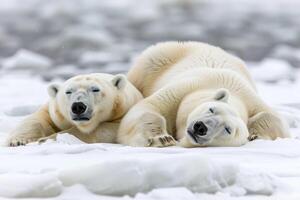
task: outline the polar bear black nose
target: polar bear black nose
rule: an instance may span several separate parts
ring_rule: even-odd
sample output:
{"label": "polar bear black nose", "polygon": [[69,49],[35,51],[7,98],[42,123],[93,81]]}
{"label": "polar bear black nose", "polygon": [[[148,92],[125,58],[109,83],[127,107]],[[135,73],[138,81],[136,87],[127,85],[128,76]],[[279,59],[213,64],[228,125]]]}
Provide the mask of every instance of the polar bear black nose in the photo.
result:
{"label": "polar bear black nose", "polygon": [[80,102],[77,102],[73,103],[71,108],[73,113],[79,115],[85,112],[87,108],[87,107],[84,103]]}
{"label": "polar bear black nose", "polygon": [[206,134],[208,130],[208,129],[205,124],[201,121],[197,122],[196,122],[193,127],[194,131],[195,134],[198,135],[202,136],[206,135]]}

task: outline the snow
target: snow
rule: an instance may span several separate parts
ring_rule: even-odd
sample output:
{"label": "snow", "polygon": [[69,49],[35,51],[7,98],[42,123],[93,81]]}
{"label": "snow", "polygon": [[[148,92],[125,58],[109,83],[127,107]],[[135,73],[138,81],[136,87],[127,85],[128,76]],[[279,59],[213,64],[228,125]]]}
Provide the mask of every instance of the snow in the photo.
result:
{"label": "snow", "polygon": [[5,197],[50,197],[59,195],[62,191],[62,186],[60,181],[56,179],[52,176],[45,174],[39,175],[29,174],[11,173],[8,173],[0,175],[0,196]]}
{"label": "snow", "polygon": [[86,52],[81,56],[80,61],[80,63],[83,64],[102,64],[113,61],[119,61],[120,59],[117,55],[113,55],[109,53],[105,52]]}
{"label": "snow", "polygon": [[271,56],[276,58],[288,60],[295,66],[299,67],[300,65],[300,48],[297,48],[286,45],[279,45],[272,51]]}
{"label": "snow", "polygon": [[24,69],[22,70],[30,69],[39,70],[43,69],[48,68],[51,66],[51,61],[50,59],[46,57],[30,51],[23,49],[21,49],[13,56],[5,59],[5,60],[2,61],[2,65],[4,69],[14,70],[19,69]]}
{"label": "snow", "polygon": [[[68,169],[60,172],[60,178],[66,187],[79,183],[83,185],[89,190],[97,194],[114,195],[125,195],[123,194],[133,195],[139,192],[148,192],[155,188],[178,187],[185,187],[194,192],[204,192],[213,193],[220,191],[229,186],[239,188],[242,192],[237,195],[250,193],[259,194],[270,194],[274,193],[276,186],[272,177],[265,174],[250,173],[249,175],[235,165],[226,162],[222,163],[214,162],[199,153],[186,153],[182,155],[169,155],[168,157],[157,155],[153,158],[147,155],[147,159],[135,158],[117,158],[117,160],[110,159],[102,163],[80,167],[73,169]],[[255,185],[255,181],[261,183]],[[230,188],[226,192],[231,193]],[[179,159],[180,162],[174,165]],[[180,177],[175,175],[180,173]]]}
{"label": "snow", "polygon": [[63,46],[67,46],[68,45],[72,48],[73,48],[77,46],[85,46],[87,45],[93,47],[91,48],[105,46],[112,42],[112,39],[110,35],[106,33],[102,29],[101,31],[95,30],[87,30],[86,28],[80,27],[76,27],[69,30],[61,36],[61,42]]}
{"label": "snow", "polygon": [[[66,0],[54,1],[28,0],[23,4],[18,0],[2,0],[0,8],[0,155],[0,199],[12,198],[83,199],[117,199],[128,200],[185,199],[189,200],[204,199],[300,199],[300,85],[299,0],[294,0],[229,0],[225,1],[213,0],[167,0],[111,1],[86,0],[82,1]],[[61,81],[80,73],[101,72],[116,73],[125,72],[131,64],[134,57],[151,44],[168,40],[197,40],[219,46],[246,60],[250,70],[257,84],[259,92],[263,99],[279,111],[288,122],[293,137],[288,139],[278,139],[274,141],[256,140],[238,148],[226,147],[183,149],[178,147],[158,148],[136,148],[113,144],[86,144],[69,134],[58,135],[57,141],[49,140],[41,145],[34,143],[24,147],[10,148],[1,146],[9,133],[24,117],[33,112],[48,99],[46,88],[49,83],[44,81]]]}
{"label": "snow", "polygon": [[[252,74],[255,79],[260,81],[271,82],[275,82],[285,80],[292,80],[294,79],[294,75],[292,72],[292,66],[287,62],[283,60],[273,59],[268,58],[270,59],[265,59],[259,64],[255,67],[252,68]],[[272,73],[269,72],[272,71]]]}
{"label": "snow", "polygon": [[79,71],[75,69],[78,67],[74,65],[60,65],[55,68],[47,71],[43,73],[42,74],[45,80],[52,80],[53,82],[53,77],[55,77],[55,79],[60,79],[65,80],[72,77],[77,75],[81,73],[77,72]]}
{"label": "snow", "polygon": [[5,114],[9,116],[21,116],[28,115],[32,113],[38,109],[40,107],[36,105],[28,105],[26,106],[18,106],[12,108],[12,109],[5,111],[4,110],[4,114]]}
{"label": "snow", "polygon": [[[272,84],[263,81],[266,79],[258,79],[258,87],[259,91],[266,101],[278,109],[289,122],[293,138],[272,141],[256,140],[238,148],[230,147],[184,149],[179,147],[161,148],[139,148],[124,146],[116,144],[86,144],[73,136],[68,134],[59,135],[56,141],[49,140],[40,146],[36,143],[16,148],[0,147],[0,197],[14,198],[21,197],[51,197],[55,199],[72,198],[79,194],[83,199],[87,198],[138,199],[185,199],[197,199],[214,197],[221,199],[237,197],[245,198],[254,196],[262,198],[271,197],[300,197],[300,133],[300,116],[299,95],[295,95],[295,91],[300,88],[299,78],[295,82],[285,81],[285,76],[278,76],[278,81]],[[2,75],[0,82],[0,105],[5,105],[0,108],[0,143],[4,141],[10,130],[28,114],[35,111],[37,107],[47,100],[46,88],[47,84],[38,77],[30,77],[26,75]],[[257,69],[264,70],[264,64],[259,64],[249,69],[255,75]],[[298,74],[298,70],[289,68],[291,73]],[[273,61],[276,66],[282,63]],[[274,98],[277,94],[281,98]]]}

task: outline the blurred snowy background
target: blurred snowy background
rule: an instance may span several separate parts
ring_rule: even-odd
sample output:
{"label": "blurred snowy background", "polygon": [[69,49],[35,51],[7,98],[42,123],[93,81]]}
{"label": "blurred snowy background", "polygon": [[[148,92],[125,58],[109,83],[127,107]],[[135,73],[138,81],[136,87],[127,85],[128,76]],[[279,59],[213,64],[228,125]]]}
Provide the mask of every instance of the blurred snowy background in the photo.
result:
{"label": "blurred snowy background", "polygon": [[[228,199],[247,196],[242,199],[300,199],[300,24],[300,1],[295,0],[61,0],[0,0],[0,171],[0,197],[54,197],[50,199],[120,199],[124,200],[185,199],[193,200],[200,199]],[[48,81],[61,81],[74,75],[91,72],[104,72],[113,73],[126,72],[136,55],[151,44],[167,40],[197,40],[220,46],[245,60],[257,84],[259,92],[266,102],[277,109],[289,123],[292,137],[273,141],[256,140],[238,148],[227,147],[186,149],[175,147],[159,149],[155,148],[136,148],[110,144],[85,144],[70,135],[61,135],[56,142],[11,148],[1,146],[12,129],[25,117],[48,99],[46,88]],[[133,196],[118,197],[98,196],[101,195],[129,195]]]}
{"label": "blurred snowy background", "polygon": [[[300,1],[272,0],[178,0],[117,0],[113,1],[87,0],[1,0],[0,11],[0,68],[2,73],[25,71],[35,75],[40,75],[46,80],[51,80],[55,77],[67,78],[79,73],[96,72],[103,72],[116,73],[126,71],[130,65],[132,58],[148,46],[160,41],[173,40],[197,40],[220,46],[225,49],[234,53],[249,62],[260,62],[266,65],[279,65],[280,74],[282,70],[286,79],[295,80],[295,75],[290,68],[300,67]],[[269,77],[267,81],[277,81]]]}

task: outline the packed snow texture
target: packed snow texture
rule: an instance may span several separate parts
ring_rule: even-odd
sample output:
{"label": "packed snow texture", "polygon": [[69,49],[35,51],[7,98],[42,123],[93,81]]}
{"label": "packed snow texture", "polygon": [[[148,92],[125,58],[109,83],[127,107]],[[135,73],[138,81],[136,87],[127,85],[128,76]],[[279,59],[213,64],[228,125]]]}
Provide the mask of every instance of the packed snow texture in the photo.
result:
{"label": "packed snow texture", "polygon": [[[146,150],[141,148],[133,149],[117,146],[107,147],[104,145],[89,145],[83,144],[79,145],[73,144],[72,151],[67,150],[69,146],[60,142],[60,138],[57,144],[27,147],[20,152],[10,152],[11,157],[20,153],[25,157],[35,155],[35,162],[41,161],[41,156],[52,157],[55,165],[62,162],[54,162],[56,159],[64,159],[68,164],[55,170],[51,165],[45,163],[39,166],[33,166],[25,172],[18,172],[18,170],[0,175],[0,184],[5,186],[0,189],[0,196],[11,197],[49,197],[59,195],[62,191],[63,186],[68,187],[78,184],[82,185],[91,192],[102,195],[134,195],[139,192],[148,192],[155,188],[185,187],[193,192],[215,193],[221,191],[235,196],[239,196],[249,194],[255,194],[270,195],[276,192],[280,182],[277,178],[265,173],[251,171],[241,168],[237,165],[228,161],[219,161],[211,159],[200,152],[185,152],[175,148],[163,150],[158,150],[152,149]],[[85,154],[83,159],[78,156],[82,161],[80,164],[75,162],[79,159],[69,158],[68,154]],[[61,158],[52,155],[61,154]],[[50,150],[57,147],[56,151]],[[47,166],[49,169],[42,169]],[[102,159],[95,159],[97,157]]]}
{"label": "packed snow texture", "polygon": [[89,0],[60,0],[54,1],[32,0],[2,0],[0,10],[0,145],[4,144],[6,138],[11,130],[25,117],[47,101],[46,81],[61,81],[78,74],[93,72],[105,72],[114,73],[125,72],[131,64],[134,57],[148,46],[156,42],[170,40],[196,40],[218,45],[246,60],[250,70],[257,83],[259,92],[265,101],[278,110],[287,121],[293,137],[288,139],[278,139],[274,141],[256,140],[238,148],[227,147],[186,149],[177,147],[161,148],[136,148],[113,144],[86,144],[69,134],[59,135],[56,141],[48,141],[41,145],[35,144],[14,148],[0,146],[0,198],[31,198],[72,199],[122,199],[126,200],[183,199],[229,199],[237,197],[244,199],[300,199],[300,49],[299,1],[273,0],[229,0],[225,1],[213,0],[136,0],[109,1]]}

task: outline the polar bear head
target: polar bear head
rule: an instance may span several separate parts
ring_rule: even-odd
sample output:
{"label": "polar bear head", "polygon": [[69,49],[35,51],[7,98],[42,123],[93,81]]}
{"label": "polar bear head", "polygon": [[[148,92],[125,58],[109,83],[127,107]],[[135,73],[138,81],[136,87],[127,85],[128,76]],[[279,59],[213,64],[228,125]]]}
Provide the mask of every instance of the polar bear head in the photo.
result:
{"label": "polar bear head", "polygon": [[[242,145],[239,143],[244,143],[247,141],[240,141],[235,139],[243,135],[249,135],[248,130],[246,124],[241,117],[241,111],[238,106],[234,107],[229,101],[230,94],[228,90],[222,88],[217,91],[212,101],[206,102],[196,107],[189,115],[187,121],[186,137],[193,146],[216,146],[220,145],[224,146],[228,145],[229,146]],[[248,138],[246,137],[240,137],[243,138]]]}
{"label": "polar bear head", "polygon": [[128,81],[124,75],[114,75],[98,73],[96,74],[80,75],[72,78],[61,84],[53,84],[48,87],[48,92],[51,99],[49,106],[55,107],[55,108],[67,121],[76,126],[83,132],[87,133],[93,131],[101,122],[114,120],[119,118],[127,112],[129,108],[142,98],[141,95],[135,87]]}

